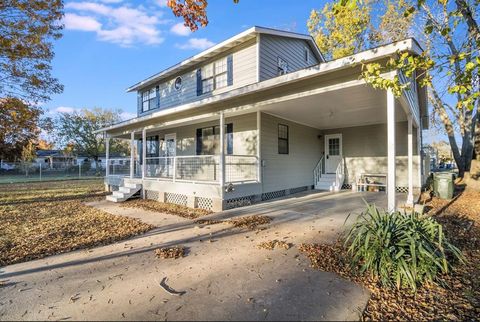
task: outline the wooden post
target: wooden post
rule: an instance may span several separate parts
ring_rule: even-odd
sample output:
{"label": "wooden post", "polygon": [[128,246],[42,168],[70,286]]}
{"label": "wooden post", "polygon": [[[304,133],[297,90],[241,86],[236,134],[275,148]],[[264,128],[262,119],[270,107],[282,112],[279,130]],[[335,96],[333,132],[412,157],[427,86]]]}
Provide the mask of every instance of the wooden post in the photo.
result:
{"label": "wooden post", "polygon": [[387,208],[390,213],[396,210],[396,156],[395,119],[395,98],[392,90],[387,90],[387,136],[388,156],[387,167],[388,171],[387,180]]}
{"label": "wooden post", "polygon": [[145,127],[142,131],[142,179],[144,179],[146,174],[146,157],[147,153],[146,152],[147,148],[146,137],[146,130]]}

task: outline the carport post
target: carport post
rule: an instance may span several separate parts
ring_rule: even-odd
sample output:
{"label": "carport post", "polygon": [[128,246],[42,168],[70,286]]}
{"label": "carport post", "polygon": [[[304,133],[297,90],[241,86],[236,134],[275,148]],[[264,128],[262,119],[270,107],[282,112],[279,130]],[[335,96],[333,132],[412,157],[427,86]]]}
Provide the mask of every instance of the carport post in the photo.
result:
{"label": "carport post", "polygon": [[387,179],[387,208],[390,213],[396,210],[396,164],[395,160],[396,156],[395,127],[395,98],[393,92],[389,89],[387,92],[387,138],[388,154],[387,168],[388,172]]}
{"label": "carport post", "polygon": [[409,206],[413,206],[413,142],[412,115],[408,113],[407,117],[408,121],[408,194],[406,204]]}

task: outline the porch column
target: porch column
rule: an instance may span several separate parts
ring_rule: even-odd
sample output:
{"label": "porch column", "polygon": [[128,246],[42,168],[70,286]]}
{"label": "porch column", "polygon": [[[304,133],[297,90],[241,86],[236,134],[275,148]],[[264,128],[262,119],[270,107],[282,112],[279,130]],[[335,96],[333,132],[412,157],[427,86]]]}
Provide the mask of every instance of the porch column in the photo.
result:
{"label": "porch column", "polygon": [[223,199],[225,184],[225,149],[224,145],[225,137],[225,128],[224,111],[220,112],[220,165],[220,175],[219,182],[221,189],[221,191],[222,201]]}
{"label": "porch column", "polygon": [[146,178],[145,177],[146,171],[146,152],[147,148],[146,139],[146,131],[145,127],[142,131],[142,179]]}
{"label": "porch column", "polygon": [[262,176],[261,157],[261,112],[257,111],[257,160],[257,180],[258,182],[262,182]]}
{"label": "porch column", "polygon": [[109,152],[110,138],[108,134],[106,132],[105,135],[105,140],[106,158],[106,172],[105,172],[107,177],[108,177],[110,173],[109,172]]}
{"label": "porch column", "polygon": [[134,132],[131,132],[130,150],[130,178],[133,178],[134,176],[134,169],[135,157],[134,136]]}
{"label": "porch column", "polygon": [[[418,187],[420,187],[421,188],[424,182],[424,176],[429,174],[428,173],[424,173],[424,168],[422,150],[422,130],[421,125],[420,123],[416,129],[417,154],[418,160]],[[438,160],[438,152],[437,150],[437,155],[436,160]]]}
{"label": "porch column", "polygon": [[387,144],[388,148],[387,167],[388,171],[387,178],[387,208],[389,212],[395,211],[396,207],[396,163],[395,156],[396,152],[395,137],[395,98],[393,93],[391,90],[387,90]]}
{"label": "porch column", "polygon": [[412,115],[408,113],[407,117],[408,121],[408,194],[406,204],[409,206],[413,206],[413,134]]}

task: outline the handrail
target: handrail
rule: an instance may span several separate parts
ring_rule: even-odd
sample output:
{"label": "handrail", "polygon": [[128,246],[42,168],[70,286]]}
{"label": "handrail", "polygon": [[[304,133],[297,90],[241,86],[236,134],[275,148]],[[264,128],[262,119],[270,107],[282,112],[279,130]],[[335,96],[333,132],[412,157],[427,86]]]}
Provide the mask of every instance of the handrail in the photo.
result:
{"label": "handrail", "polygon": [[313,171],[314,180],[314,184],[318,184],[316,183],[320,180],[323,170],[323,161],[324,157],[323,155],[317,163]]}

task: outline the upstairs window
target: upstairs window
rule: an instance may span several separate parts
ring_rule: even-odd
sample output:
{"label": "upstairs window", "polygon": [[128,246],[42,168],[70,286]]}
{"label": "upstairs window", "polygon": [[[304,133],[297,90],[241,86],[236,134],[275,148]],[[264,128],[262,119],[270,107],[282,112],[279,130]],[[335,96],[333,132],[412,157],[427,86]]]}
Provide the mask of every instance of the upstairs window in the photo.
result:
{"label": "upstairs window", "polygon": [[227,59],[226,57],[224,58],[219,60],[214,63],[215,74],[214,83],[215,89],[217,89],[222,88],[227,86]]}
{"label": "upstairs window", "polygon": [[310,53],[309,49],[305,47],[304,49],[305,55],[304,53],[305,57],[305,61],[308,65],[310,58]]}
{"label": "upstairs window", "polygon": [[232,55],[230,55],[205,66],[197,70],[197,96],[208,93],[212,92],[214,90],[222,88],[233,85],[233,59]]}
{"label": "upstairs window", "polygon": [[150,110],[156,108],[157,98],[157,88],[153,88],[151,89],[146,91],[142,93],[142,111],[145,112]]}
{"label": "upstairs window", "polygon": [[288,73],[288,62],[280,57],[277,57],[278,75],[284,75]]}
{"label": "upstairs window", "polygon": [[281,154],[289,154],[289,127],[286,125],[282,124],[278,124],[278,153]]}

